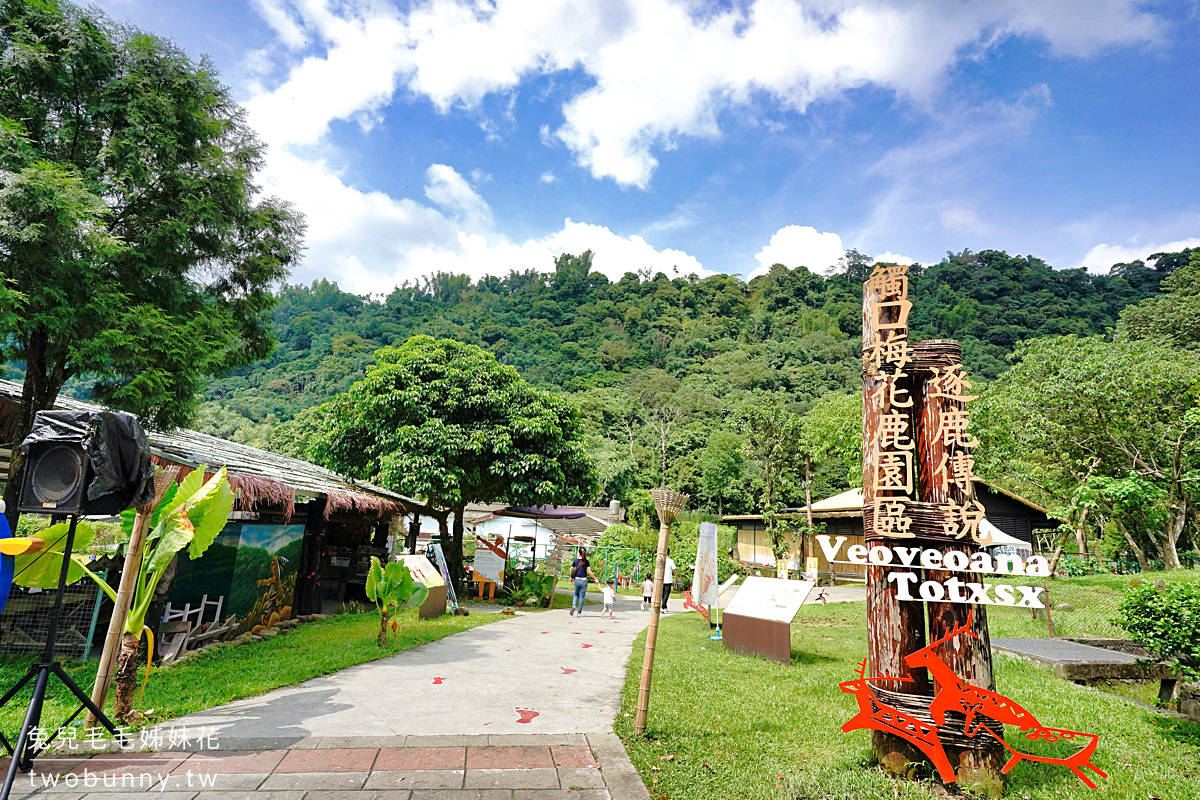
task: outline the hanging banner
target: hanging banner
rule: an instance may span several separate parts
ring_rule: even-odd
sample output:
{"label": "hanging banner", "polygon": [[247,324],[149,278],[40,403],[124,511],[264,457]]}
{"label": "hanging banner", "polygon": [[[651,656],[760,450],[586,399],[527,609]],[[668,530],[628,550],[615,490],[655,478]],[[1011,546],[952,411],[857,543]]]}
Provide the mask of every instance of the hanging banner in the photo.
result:
{"label": "hanging banner", "polygon": [[717,525],[711,522],[703,522],[700,526],[697,552],[692,589],[692,596],[695,602],[701,605],[717,605],[718,570],[717,563]]}

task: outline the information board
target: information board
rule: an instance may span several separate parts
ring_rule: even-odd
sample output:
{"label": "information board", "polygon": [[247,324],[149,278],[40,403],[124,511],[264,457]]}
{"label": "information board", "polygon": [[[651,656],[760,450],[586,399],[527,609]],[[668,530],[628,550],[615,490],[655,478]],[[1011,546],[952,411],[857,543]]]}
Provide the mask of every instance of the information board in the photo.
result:
{"label": "information board", "polygon": [[498,544],[488,543],[477,536],[473,567],[475,572],[494,582],[502,582],[506,559],[504,552]]}
{"label": "information board", "polygon": [[815,586],[814,581],[797,581],[752,576],[746,578],[725,610],[726,615],[735,615],[785,623],[790,623],[807,597]]}

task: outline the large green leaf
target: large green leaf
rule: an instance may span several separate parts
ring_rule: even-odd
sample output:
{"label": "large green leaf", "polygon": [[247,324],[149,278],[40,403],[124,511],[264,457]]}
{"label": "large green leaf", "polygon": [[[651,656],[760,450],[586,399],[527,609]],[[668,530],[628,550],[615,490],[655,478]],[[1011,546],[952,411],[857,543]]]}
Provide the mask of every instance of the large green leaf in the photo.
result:
{"label": "large green leaf", "polygon": [[165,498],[156,511],[158,518],[155,523],[156,527],[164,517],[172,513],[191,499],[204,486],[204,474],[206,470],[206,465],[202,465],[193,470],[178,483],[173,494],[169,499]]}
{"label": "large green leaf", "polygon": [[[45,542],[38,552],[15,556],[14,574],[13,581],[16,585],[32,588],[53,589],[57,587],[61,571],[63,554],[70,523],[60,523],[41,530],[36,536]],[[94,528],[85,521],[80,521],[77,526],[73,547],[73,552],[83,549],[90,543],[95,533]],[[68,570],[68,583],[74,583],[89,573],[73,558]]]}
{"label": "large green leaf", "polygon": [[[163,496],[152,512],[151,517],[150,528],[152,529],[158,524],[165,508],[172,504],[179,488],[177,484],[172,483],[167,489]],[[136,517],[136,509],[131,508],[120,513],[122,531],[124,531],[126,542],[131,537]]]}
{"label": "large green leaf", "polygon": [[189,555],[193,560],[201,557],[227,523],[228,517],[236,498],[227,478],[226,470],[223,468],[206,482],[195,498],[187,501],[188,508],[187,515],[192,523],[194,530],[193,537],[189,546]]}
{"label": "large green leaf", "polygon": [[429,593],[428,587],[418,584],[414,590],[404,603],[409,607],[416,608],[423,604]]}
{"label": "large green leaf", "polygon": [[373,602],[379,603],[379,595],[378,591],[383,580],[383,572],[378,558],[372,555],[370,567],[368,571],[365,592],[368,598]]}
{"label": "large green leaf", "polygon": [[198,558],[208,547],[224,525],[233,504],[234,497],[224,467],[206,481],[202,480],[207,466],[202,465],[181,481],[172,500],[161,507],[162,514],[147,540],[147,549],[143,559],[131,611],[126,623],[126,631],[135,634],[140,631],[158,582],[178,552],[186,546],[192,545],[192,556]]}

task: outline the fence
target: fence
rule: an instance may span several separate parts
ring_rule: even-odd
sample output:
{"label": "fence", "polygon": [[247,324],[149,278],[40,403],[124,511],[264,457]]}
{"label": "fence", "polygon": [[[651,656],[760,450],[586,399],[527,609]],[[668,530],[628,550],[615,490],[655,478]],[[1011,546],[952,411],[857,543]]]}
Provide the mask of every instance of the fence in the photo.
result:
{"label": "fence", "polygon": [[[42,590],[13,586],[8,601],[0,618],[0,655],[26,655],[40,653],[45,643],[55,596],[55,590]],[[60,656],[84,659],[88,658],[94,645],[103,641],[105,630],[101,625],[101,604],[107,600],[92,580],[86,578],[65,588],[63,610],[55,652]]]}
{"label": "fence", "polygon": [[1076,577],[997,579],[996,583],[1039,585],[1043,590],[1041,598],[1046,608],[1036,609],[995,606],[988,606],[989,633],[994,638],[1025,638],[1124,639],[1129,635],[1114,623],[1120,602],[1130,583],[1130,577],[1114,574],[1096,574]]}

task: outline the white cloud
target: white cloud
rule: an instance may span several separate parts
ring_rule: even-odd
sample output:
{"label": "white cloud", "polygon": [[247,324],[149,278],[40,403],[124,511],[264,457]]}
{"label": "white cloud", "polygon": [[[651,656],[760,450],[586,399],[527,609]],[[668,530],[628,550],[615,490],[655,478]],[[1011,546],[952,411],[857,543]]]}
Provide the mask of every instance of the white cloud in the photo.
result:
{"label": "white cloud", "polygon": [[[560,251],[593,248],[598,268],[615,278],[632,268],[701,273],[703,265],[684,251],[658,250],[639,235],[622,236],[605,227],[567,220],[561,230],[515,245],[497,231],[488,205],[474,186],[448,165],[430,166],[425,197],[438,207],[351,186],[342,177],[340,156],[330,139],[331,122],[349,120],[370,131],[399,91],[431,102],[439,109],[476,108],[487,95],[510,93],[529,77],[569,71],[587,76],[562,103],[563,124],[539,132],[546,144],[563,143],[594,176],[645,188],[657,166],[656,150],[677,146],[680,137],[718,137],[721,115],[763,94],[792,109],[869,84],[922,104],[935,95],[942,77],[958,61],[1013,35],[1039,38],[1060,54],[1081,55],[1106,46],[1153,40],[1158,23],[1132,0],[1068,0],[1047,11],[1042,0],[913,0],[902,5],[885,0],[758,0],[702,11],[689,0],[494,0],[424,0],[402,11],[379,0],[253,0],[278,37],[278,47],[256,57],[246,107],[251,124],[269,146],[263,187],[292,201],[309,217],[308,253],[302,274],[335,276],[354,291],[387,291],[394,282],[449,268],[477,276],[542,265]],[[813,230],[809,247],[783,228],[757,258],[823,267],[841,238]],[[266,84],[273,58],[286,72],[276,84]]]}
{"label": "white cloud", "polygon": [[491,229],[493,221],[491,210],[483,199],[456,170],[449,166],[435,163],[428,168],[425,196],[448,213],[469,232],[484,232]]}
{"label": "white cloud", "polygon": [[538,181],[545,184],[554,184],[558,179],[552,171],[546,171],[541,174]]}
{"label": "white cloud", "polygon": [[968,234],[982,234],[992,230],[992,227],[981,220],[974,210],[963,207],[955,206],[943,210],[940,216],[943,227],[955,233]]}
{"label": "white cloud", "polygon": [[306,161],[292,155],[272,158],[266,191],[288,197],[308,214],[307,256],[298,278],[326,277],[338,282],[343,289],[360,294],[388,293],[395,285],[441,271],[467,274],[476,279],[488,274],[505,275],[512,270],[552,271],[554,258],[565,252],[594,251],[593,268],[614,280],[641,269],[667,273],[711,275],[694,256],[680,250],[658,250],[639,235],[623,236],[603,226],[565,220],[560,230],[515,244],[493,229],[491,209],[477,191],[452,166],[432,164],[426,172],[425,196],[442,210],[406,198],[396,199],[381,192],[364,192],[347,185],[325,161]]}
{"label": "white cloud", "polygon": [[953,0],[819,0],[803,5],[793,0],[762,0],[701,12],[696,4],[677,0],[551,0],[542,3],[502,0],[486,5],[443,0],[430,0],[407,16],[407,46],[411,53],[410,89],[444,108],[475,105],[488,94],[509,91],[530,75],[579,68],[595,82],[563,104],[564,124],[554,133],[596,177],[611,177],[621,184],[645,187],[658,163],[653,150],[671,146],[679,136],[710,137],[720,134],[720,113],[748,102],[754,93],[766,93],[782,105],[802,111],[814,101],[838,96],[847,90],[872,84],[921,103],[935,94],[945,73],[965,55],[977,55],[1009,37],[1020,36],[1044,40],[1060,55],[1084,55],[1107,46],[1149,41],[1158,35],[1158,22],[1133,0],[996,0],[988,3]]}
{"label": "white cloud", "polygon": [[873,257],[873,263],[883,263],[909,265],[916,263],[916,260],[906,256],[888,251]]}
{"label": "white cloud", "polygon": [[767,274],[771,266],[777,263],[792,268],[803,266],[816,273],[820,273],[835,265],[845,253],[841,238],[838,234],[830,232],[819,232],[811,226],[790,225],[778,230],[771,238],[770,243],[754,256],[760,265],[747,276],[747,280]]}
{"label": "white cloud", "polygon": [[812,102],[837,96],[850,89],[873,85],[920,103],[932,98],[946,73],[962,58],[976,56],[1006,39],[1019,36],[1045,41],[1057,55],[1081,56],[1105,47],[1153,41],[1159,34],[1159,22],[1135,0],[992,0],[986,3],[957,0],[816,0],[804,4],[791,0],[757,0],[704,11],[688,0],[496,0],[492,4],[459,0],[427,0],[403,14],[369,0],[332,7],[318,0],[256,0],[257,7],[289,48],[315,37],[331,46],[325,59],[307,59],[293,71],[285,97],[306,99],[303,108],[313,121],[290,119],[276,106],[261,109],[256,118],[280,116],[295,141],[311,142],[331,119],[353,117],[354,109],[378,107],[400,82],[444,111],[456,106],[473,107],[490,94],[510,92],[529,76],[579,69],[592,83],[562,104],[564,122],[554,134],[594,176],[645,188],[658,163],[653,150],[672,147],[680,136],[713,137],[720,133],[719,116],[763,93],[787,107],[802,111]]}
{"label": "white cloud", "polygon": [[1076,266],[1083,266],[1094,273],[1106,273],[1115,264],[1132,262],[1136,260],[1144,260],[1153,253],[1166,252],[1177,252],[1187,248],[1200,247],[1200,238],[1193,237],[1157,244],[1143,244],[1136,241],[1128,244],[1097,244],[1088,251]]}

